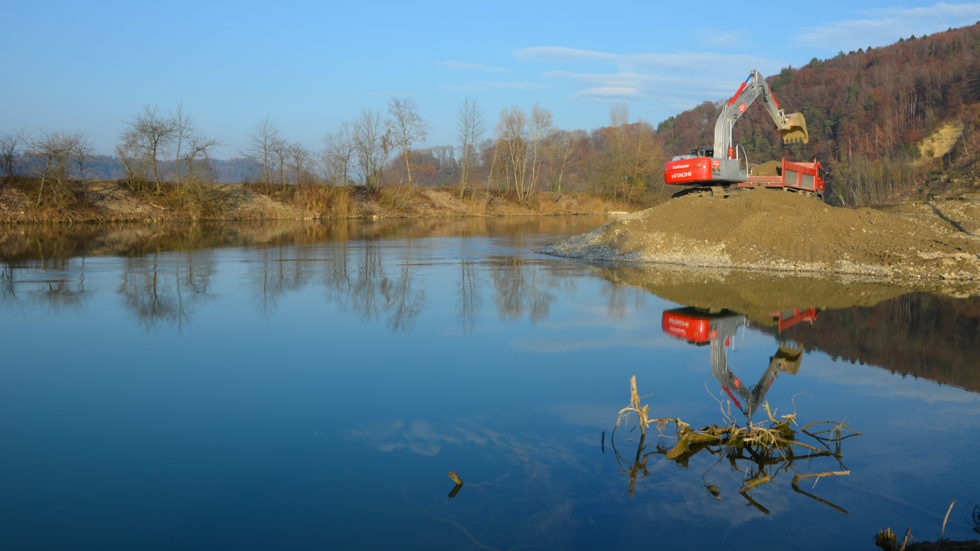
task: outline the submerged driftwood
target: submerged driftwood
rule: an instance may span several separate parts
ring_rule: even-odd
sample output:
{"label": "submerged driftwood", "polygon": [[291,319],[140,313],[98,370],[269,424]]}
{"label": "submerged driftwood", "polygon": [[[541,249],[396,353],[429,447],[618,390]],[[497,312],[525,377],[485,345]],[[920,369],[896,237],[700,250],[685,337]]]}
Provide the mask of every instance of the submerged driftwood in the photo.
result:
{"label": "submerged driftwood", "polygon": [[[754,506],[764,513],[770,512],[751,497],[750,491],[760,485],[770,483],[781,472],[793,471],[794,475],[791,485],[795,491],[847,514],[846,510],[800,489],[798,484],[802,479],[849,475],[850,471],[843,465],[841,447],[843,441],[860,433],[852,429],[843,421],[816,421],[799,428],[796,421],[796,412],[776,418],[767,401],[764,406],[769,422],[757,426],[750,421],[746,426],[739,426],[729,412],[722,411],[727,423],[694,429],[678,418],[649,418],[649,405],[642,405],[634,376],[631,380],[631,403],[621,411],[610,440],[615,451],[615,434],[621,423],[632,423],[640,428],[641,434],[635,458],[632,462],[625,462],[617,450],[616,455],[622,470],[630,475],[629,494],[633,495],[637,475],[647,476],[647,459],[653,455],[663,455],[665,459],[675,461],[678,466],[686,468],[692,457],[704,451],[719,456],[719,460],[728,459],[733,470],[744,473],[745,477],[738,492]],[[824,457],[835,459],[840,470],[815,473],[798,472],[794,467],[798,462]],[[660,439],[652,451],[646,452],[646,429],[655,426]],[[721,500],[719,487],[705,483],[705,488],[713,498]],[[809,443],[799,440],[800,435],[806,436]],[[670,447],[664,440],[676,440]],[[672,433],[664,433],[669,427],[673,427]]]}

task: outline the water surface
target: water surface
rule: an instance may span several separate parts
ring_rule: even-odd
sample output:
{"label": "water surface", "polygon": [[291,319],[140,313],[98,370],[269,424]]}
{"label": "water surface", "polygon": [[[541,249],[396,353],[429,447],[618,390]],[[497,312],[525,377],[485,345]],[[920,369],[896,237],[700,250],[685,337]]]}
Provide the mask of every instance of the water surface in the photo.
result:
{"label": "water surface", "polygon": [[[808,279],[811,295],[799,294],[800,278],[703,274],[569,261],[535,254],[536,247],[600,226],[603,218],[562,218],[196,225],[14,226],[0,230],[0,328],[3,350],[0,370],[0,541],[5,549],[236,549],[297,548],[506,549],[529,546],[558,549],[679,548],[872,548],[871,537],[879,528],[911,526],[920,539],[935,539],[950,501],[958,499],[945,534],[957,539],[974,537],[963,505],[980,499],[976,460],[980,455],[980,300],[905,293],[896,287]],[[762,406],[749,408],[740,390],[750,390],[778,416],[795,411],[799,422],[842,420],[863,435],[842,441],[838,454],[765,465],[708,450],[676,462],[654,452],[674,444],[648,434],[637,462],[638,431],[624,424],[612,435],[619,411],[628,404],[632,375],[653,417],[678,417],[696,427],[723,422],[727,414],[741,424],[766,420]],[[712,342],[672,335],[665,320],[678,312],[690,319],[728,320]],[[793,475],[847,469],[851,475],[805,480],[793,488]],[[772,479],[746,492],[737,491],[761,472]],[[465,482],[452,499],[451,470]],[[740,380],[723,387],[720,372]]]}

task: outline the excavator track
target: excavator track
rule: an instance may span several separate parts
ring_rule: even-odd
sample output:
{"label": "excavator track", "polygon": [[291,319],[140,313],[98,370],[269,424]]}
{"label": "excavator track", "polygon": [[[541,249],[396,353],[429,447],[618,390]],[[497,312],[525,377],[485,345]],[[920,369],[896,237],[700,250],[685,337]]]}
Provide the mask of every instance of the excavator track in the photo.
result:
{"label": "excavator track", "polygon": [[736,187],[710,186],[697,186],[681,190],[672,195],[670,199],[676,199],[683,196],[692,195],[700,197],[726,198],[742,190]]}

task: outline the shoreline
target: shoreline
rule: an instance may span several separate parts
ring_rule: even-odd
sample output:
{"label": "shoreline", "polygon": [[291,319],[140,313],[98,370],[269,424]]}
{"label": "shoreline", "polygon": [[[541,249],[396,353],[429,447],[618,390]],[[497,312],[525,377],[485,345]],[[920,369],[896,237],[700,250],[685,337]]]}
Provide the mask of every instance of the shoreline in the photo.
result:
{"label": "shoreline", "polygon": [[412,188],[394,187],[371,191],[359,187],[337,188],[310,185],[281,187],[256,184],[202,184],[196,187],[175,188],[174,184],[166,183],[170,190],[158,195],[134,192],[121,181],[89,181],[75,184],[63,195],[60,205],[49,199],[37,206],[37,182],[23,181],[17,183],[0,185],[0,224],[144,222],[255,221],[267,220],[428,219],[445,218],[583,215],[625,215],[636,208],[621,201],[612,201],[581,193],[536,192],[526,204],[515,200],[508,192],[481,189],[467,190],[464,195],[451,188]]}

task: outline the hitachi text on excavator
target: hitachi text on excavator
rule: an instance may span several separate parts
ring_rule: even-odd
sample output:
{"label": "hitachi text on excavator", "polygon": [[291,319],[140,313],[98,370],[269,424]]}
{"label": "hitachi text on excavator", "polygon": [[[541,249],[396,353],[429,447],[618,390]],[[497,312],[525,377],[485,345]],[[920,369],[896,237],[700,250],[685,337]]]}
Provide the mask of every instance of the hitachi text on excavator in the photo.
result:
{"label": "hitachi text on excavator", "polygon": [[691,154],[677,156],[665,165],[665,184],[682,187],[673,197],[691,194],[726,197],[739,191],[758,188],[767,188],[794,192],[822,199],[824,192],[824,182],[820,175],[821,165],[817,162],[790,162],[783,159],[776,176],[752,175],[744,147],[733,144],[733,126],[755,100],[761,97],[763,104],[782,135],[785,144],[808,143],[808,133],[803,113],[784,113],[759,71],[751,70],[750,75],[724,107],[716,122],[713,147],[701,147],[691,150]]}

